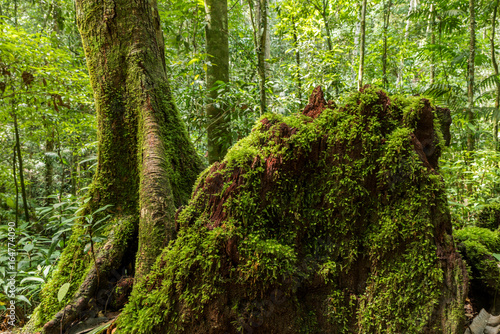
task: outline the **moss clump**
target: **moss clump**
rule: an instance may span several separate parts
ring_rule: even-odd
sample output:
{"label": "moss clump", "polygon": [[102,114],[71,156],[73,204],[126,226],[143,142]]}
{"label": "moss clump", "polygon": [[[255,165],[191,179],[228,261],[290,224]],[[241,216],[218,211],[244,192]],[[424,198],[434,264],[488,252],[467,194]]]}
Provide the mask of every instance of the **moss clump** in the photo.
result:
{"label": "moss clump", "polygon": [[500,203],[495,203],[491,204],[485,205],[479,214],[478,219],[477,226],[487,228],[493,230],[497,230],[500,225]]}
{"label": "moss clump", "polygon": [[[491,301],[500,288],[500,269],[498,265],[498,261],[494,256],[500,254],[500,232],[481,227],[465,227],[467,228],[455,231],[454,235],[460,244],[460,249],[470,267],[471,276],[474,287],[491,296]],[[480,304],[484,301],[478,300]],[[488,305],[479,305],[483,307]]]}
{"label": "moss clump", "polygon": [[118,331],[124,333],[204,333],[250,331],[257,333],[347,333],[456,332],[460,327],[461,317],[446,319],[451,314],[459,314],[463,302],[466,283],[465,268],[454,247],[449,213],[442,179],[436,172],[437,162],[443,142],[434,108],[426,99],[397,97],[391,100],[383,91],[369,87],[351,95],[343,106],[333,109],[328,107],[319,89],[315,91],[304,113],[292,116],[266,115],[258,121],[251,134],[233,147],[222,163],[213,165],[199,177],[189,205],[178,215],[179,238],[163,251],[151,273],[138,286],[119,320]]}

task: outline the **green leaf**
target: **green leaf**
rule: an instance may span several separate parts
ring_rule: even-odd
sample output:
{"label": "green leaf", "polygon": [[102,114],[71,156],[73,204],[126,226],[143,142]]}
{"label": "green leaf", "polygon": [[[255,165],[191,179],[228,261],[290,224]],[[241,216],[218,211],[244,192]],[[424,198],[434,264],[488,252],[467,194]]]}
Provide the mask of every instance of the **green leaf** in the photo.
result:
{"label": "green leaf", "polygon": [[30,301],[23,295],[17,295],[16,298],[16,300],[25,302],[26,303],[31,306],[32,305]]}
{"label": "green leaf", "polygon": [[27,277],[23,279],[22,279],[20,283],[21,284],[25,283],[23,282],[32,281],[39,282],[41,283],[45,283],[45,280],[39,277]]}
{"label": "green leaf", "polygon": [[70,283],[66,283],[62,285],[59,290],[58,293],[57,297],[59,302],[61,302],[65,297],[68,292],[70,287]]}
{"label": "green leaf", "polygon": [[500,261],[500,254],[496,253],[494,253],[492,254],[494,258],[498,261]]}

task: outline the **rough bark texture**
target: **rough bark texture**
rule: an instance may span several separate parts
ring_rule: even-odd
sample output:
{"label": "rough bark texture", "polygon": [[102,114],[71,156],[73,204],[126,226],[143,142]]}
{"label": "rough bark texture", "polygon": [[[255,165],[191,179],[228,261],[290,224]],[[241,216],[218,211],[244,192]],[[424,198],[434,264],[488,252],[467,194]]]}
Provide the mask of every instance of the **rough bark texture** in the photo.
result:
{"label": "rough bark texture", "polygon": [[117,333],[463,333],[463,305],[466,293],[467,275],[463,261],[455,249],[443,180],[436,169],[443,142],[438,111],[428,100],[417,98],[390,98],[382,91],[366,86],[348,99],[345,105],[337,108],[326,102],[320,89],[315,90],[303,112],[289,117],[269,114],[260,119],[250,135],[235,145],[221,163],[215,163],[200,176],[189,204],[177,214],[178,239],[162,253],[151,272],[135,290],[121,317]]}
{"label": "rough bark texture", "polygon": [[209,163],[222,160],[228,149],[231,143],[230,132],[230,116],[228,113],[228,106],[224,106],[222,102],[217,100],[224,95],[220,93],[221,83],[228,84],[229,80],[229,54],[228,31],[227,0],[205,0],[206,22],[205,30],[206,34],[206,51],[209,56],[209,60],[211,64],[207,67],[207,86],[208,92],[211,102],[206,106],[207,118],[208,157]]}
{"label": "rough bark texture", "polygon": [[[191,192],[193,184],[200,170],[201,163],[189,140],[179,114],[173,102],[165,70],[164,47],[155,0],[130,1],[124,0],[76,0],[77,20],[81,33],[95,99],[98,127],[98,168],[89,192],[90,199],[82,215],[91,215],[98,208],[111,204],[114,217],[110,222],[107,234],[109,241],[101,245],[95,260],[83,250],[89,236],[89,228],[76,226],[51,281],[47,284],[42,292],[42,301],[26,329],[29,332],[44,325],[43,332],[48,333],[57,333],[86,314],[81,311],[91,307],[90,301],[100,289],[106,289],[109,276],[112,271],[124,266],[135,266],[135,280],[139,281],[148,272],[156,257],[164,246],[175,237],[174,218],[176,207],[186,202]],[[70,291],[61,303],[56,298],[59,287],[66,282],[71,283]]]}

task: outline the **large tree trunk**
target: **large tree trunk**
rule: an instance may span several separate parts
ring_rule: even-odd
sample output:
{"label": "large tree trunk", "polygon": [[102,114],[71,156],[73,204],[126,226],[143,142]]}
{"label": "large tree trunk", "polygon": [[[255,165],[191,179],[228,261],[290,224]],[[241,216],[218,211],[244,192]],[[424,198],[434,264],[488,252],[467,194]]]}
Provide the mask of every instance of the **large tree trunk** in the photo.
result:
{"label": "large tree trunk", "polygon": [[207,67],[207,85],[208,95],[211,101],[206,107],[207,117],[208,157],[209,163],[221,160],[224,156],[231,143],[230,132],[230,123],[229,106],[222,104],[218,99],[224,96],[220,92],[221,81],[224,85],[229,83],[229,54],[228,31],[227,0],[205,0],[206,20],[206,52],[209,56],[209,60],[211,64]]}
{"label": "large tree trunk", "polygon": [[[129,266],[128,274],[135,261],[135,282],[140,282],[147,273],[162,248],[175,238],[174,216],[176,207],[186,202],[190,195],[192,186],[201,168],[201,162],[189,140],[187,133],[172,98],[166,73],[164,54],[164,44],[155,0],[130,1],[126,0],[76,0],[77,15],[96,103],[98,130],[98,168],[88,195],[90,199],[82,214],[90,217],[98,209],[110,204],[114,216],[109,225],[111,229],[107,236],[107,240],[92,257],[84,252],[84,247],[92,232],[92,227],[79,225],[74,228],[72,237],[62,256],[56,271],[42,292],[42,302],[35,312],[29,324],[33,329],[42,326],[45,333],[57,333],[82,316],[83,311],[90,308],[89,302],[99,290],[107,287],[108,279],[114,270]],[[71,283],[70,291],[63,302],[58,302],[55,297],[60,286],[67,282]],[[56,314],[64,305],[68,305]],[[96,263],[92,262],[95,254]]]}

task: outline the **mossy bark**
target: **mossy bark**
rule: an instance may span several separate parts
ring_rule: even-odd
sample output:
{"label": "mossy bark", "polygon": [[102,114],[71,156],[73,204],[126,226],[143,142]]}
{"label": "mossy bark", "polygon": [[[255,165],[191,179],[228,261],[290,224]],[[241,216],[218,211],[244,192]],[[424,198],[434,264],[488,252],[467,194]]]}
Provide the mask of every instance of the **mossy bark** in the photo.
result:
{"label": "mossy bark", "polygon": [[[138,282],[149,270],[162,248],[175,238],[174,215],[176,208],[188,200],[193,184],[201,168],[201,162],[189,140],[186,130],[174,103],[168,81],[164,56],[164,44],[155,0],[128,1],[124,0],[77,0],[76,4],[77,20],[82,38],[95,100],[98,128],[98,167],[89,191],[89,200],[82,215],[91,215],[97,209],[106,205],[112,205],[113,218],[107,243],[102,244],[96,259],[97,267],[89,255],[84,253],[81,238],[88,232],[78,224],[50,283],[44,288],[42,302],[31,322],[32,326],[39,327],[45,323],[44,332],[54,333],[78,317],[78,313],[87,306],[101,284],[105,284],[109,272],[131,260],[123,258],[125,251],[134,246],[134,240],[138,239],[135,267],[135,278]],[[64,282],[71,282],[71,291],[62,303],[54,302],[59,288]],[[64,304],[68,304],[63,310],[54,316]],[[118,234],[120,238],[112,237]]]}
{"label": "mossy bark", "polygon": [[382,91],[369,86],[349,97],[345,105],[335,108],[325,101],[320,90],[316,88],[304,112],[287,117],[268,113],[257,124],[250,135],[236,144],[221,163],[215,163],[200,176],[189,204],[178,216],[179,236],[160,256],[150,274],[136,288],[119,321],[117,333],[437,333],[459,333],[463,328],[463,306],[467,290],[467,272],[453,242],[450,217],[444,185],[437,164],[444,142],[436,109],[428,100],[417,98],[389,97]]}

